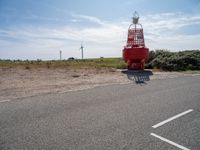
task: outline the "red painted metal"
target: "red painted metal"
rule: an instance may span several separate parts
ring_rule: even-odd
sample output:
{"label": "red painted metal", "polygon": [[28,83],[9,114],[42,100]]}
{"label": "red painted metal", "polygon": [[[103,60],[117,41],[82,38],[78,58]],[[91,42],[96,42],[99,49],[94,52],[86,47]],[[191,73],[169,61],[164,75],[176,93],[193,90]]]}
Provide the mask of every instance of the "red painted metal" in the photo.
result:
{"label": "red painted metal", "polygon": [[138,17],[136,22],[135,22],[133,17],[133,24],[130,25],[128,30],[127,45],[124,47],[123,52],[123,57],[124,61],[128,64],[128,69],[133,70],[142,70],[144,69],[144,65],[147,60],[148,60],[149,54],[149,49],[145,47],[145,44],[143,30],[142,25],[138,23],[138,21],[139,17]]}

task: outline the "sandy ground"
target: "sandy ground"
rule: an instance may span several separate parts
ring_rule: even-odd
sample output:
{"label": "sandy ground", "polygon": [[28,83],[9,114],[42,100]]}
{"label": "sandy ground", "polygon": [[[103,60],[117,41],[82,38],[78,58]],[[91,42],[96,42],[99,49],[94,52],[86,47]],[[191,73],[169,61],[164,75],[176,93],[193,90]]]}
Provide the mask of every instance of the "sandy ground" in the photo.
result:
{"label": "sandy ground", "polygon": [[137,73],[139,72],[129,72],[120,70],[110,69],[101,70],[95,69],[55,69],[39,68],[35,69],[13,68],[0,68],[0,101],[11,100],[31,96],[49,93],[61,93],[65,92],[85,89],[103,85],[114,84],[125,84],[129,83],[140,84],[147,84],[149,80],[158,79],[173,78],[183,76],[189,76],[200,75],[198,74],[193,74],[174,72],[153,72],[149,71],[143,72]]}

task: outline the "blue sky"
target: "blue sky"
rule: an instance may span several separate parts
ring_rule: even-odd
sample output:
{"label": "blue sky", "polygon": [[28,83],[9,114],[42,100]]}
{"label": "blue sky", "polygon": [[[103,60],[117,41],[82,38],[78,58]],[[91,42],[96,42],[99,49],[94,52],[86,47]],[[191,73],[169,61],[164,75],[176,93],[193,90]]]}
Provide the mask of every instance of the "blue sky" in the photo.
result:
{"label": "blue sky", "polygon": [[126,43],[127,29],[130,23],[134,11],[137,10],[140,16],[140,22],[143,26],[144,30],[146,46],[152,50],[155,49],[168,49],[172,51],[176,51],[188,49],[200,49],[200,0],[115,0],[38,0],[0,0],[0,59],[59,59],[59,50],[63,50],[63,58],[67,58],[71,57],[80,58],[81,54],[79,49],[81,42],[83,42],[85,55],[86,58],[101,57],[120,57],[123,47]]}

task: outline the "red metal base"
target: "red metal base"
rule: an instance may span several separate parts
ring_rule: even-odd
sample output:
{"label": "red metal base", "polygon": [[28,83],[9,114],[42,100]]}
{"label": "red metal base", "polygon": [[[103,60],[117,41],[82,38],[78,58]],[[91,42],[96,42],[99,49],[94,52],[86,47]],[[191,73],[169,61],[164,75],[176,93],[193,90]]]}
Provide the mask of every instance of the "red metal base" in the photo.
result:
{"label": "red metal base", "polygon": [[133,70],[143,70],[144,68],[145,61],[147,61],[149,56],[149,49],[144,47],[137,47],[129,48],[125,47],[123,50],[123,57],[126,63],[128,63],[128,69]]}

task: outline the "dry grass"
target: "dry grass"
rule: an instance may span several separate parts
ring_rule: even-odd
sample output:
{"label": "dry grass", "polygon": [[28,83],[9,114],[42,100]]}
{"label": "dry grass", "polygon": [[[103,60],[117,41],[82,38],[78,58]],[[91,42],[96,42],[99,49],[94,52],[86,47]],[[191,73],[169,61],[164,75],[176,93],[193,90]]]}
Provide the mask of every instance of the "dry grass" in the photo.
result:
{"label": "dry grass", "polygon": [[35,61],[25,60],[27,61],[15,60],[14,61],[8,60],[0,60],[0,67],[3,68],[16,68],[16,67],[20,68],[24,68],[28,70],[30,69],[39,68],[49,68],[47,69],[54,68],[65,68],[84,69],[93,69],[110,68],[121,69],[126,68],[126,64],[124,62],[121,58],[101,58],[97,59],[93,59],[77,60],[66,60],[58,61],[60,60],[43,61],[39,60]]}

